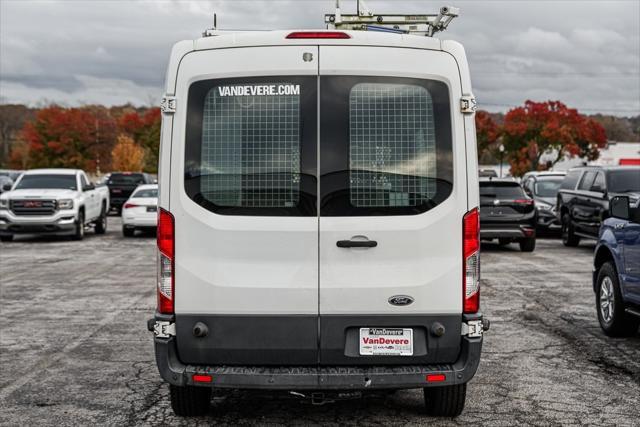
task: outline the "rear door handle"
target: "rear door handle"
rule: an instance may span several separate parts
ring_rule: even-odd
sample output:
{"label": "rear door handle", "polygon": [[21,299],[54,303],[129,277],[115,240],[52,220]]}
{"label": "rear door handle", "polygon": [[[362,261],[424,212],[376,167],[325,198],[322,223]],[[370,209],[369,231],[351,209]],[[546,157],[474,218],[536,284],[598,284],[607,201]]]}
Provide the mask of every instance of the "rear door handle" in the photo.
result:
{"label": "rear door handle", "polygon": [[364,241],[350,240],[341,240],[336,242],[337,246],[338,247],[343,248],[347,248],[360,247],[369,248],[376,247],[377,245],[377,241],[368,240]]}

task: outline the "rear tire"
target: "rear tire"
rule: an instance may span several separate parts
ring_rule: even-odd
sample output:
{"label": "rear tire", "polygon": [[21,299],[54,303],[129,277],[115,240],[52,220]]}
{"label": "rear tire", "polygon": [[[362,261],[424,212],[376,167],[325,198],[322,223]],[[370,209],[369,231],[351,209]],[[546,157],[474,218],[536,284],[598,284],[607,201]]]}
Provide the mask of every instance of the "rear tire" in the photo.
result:
{"label": "rear tire", "polygon": [[533,252],[535,248],[536,244],[536,239],[537,238],[534,237],[530,238],[525,238],[520,240],[519,242],[520,250],[523,252]]}
{"label": "rear tire", "polygon": [[4,235],[0,236],[0,241],[3,242],[11,242],[13,240],[14,236],[12,235]]}
{"label": "rear tire", "polygon": [[449,417],[458,417],[463,411],[466,398],[466,383],[456,385],[440,387],[424,388],[425,409],[427,414],[432,416]]}
{"label": "rear tire", "polygon": [[580,241],[580,237],[575,234],[573,226],[571,223],[570,216],[565,213],[562,217],[562,240],[564,245],[568,247],[574,247],[578,246]]}
{"label": "rear tire", "polygon": [[511,240],[506,238],[500,238],[499,237],[498,242],[500,246],[505,246],[511,243]]}
{"label": "rear tire", "polygon": [[123,227],[122,230],[123,236],[126,237],[133,237],[135,233],[135,228]]}
{"label": "rear tire", "polygon": [[212,393],[212,389],[206,387],[178,386],[170,385],[170,396],[172,409],[177,416],[189,417],[190,416],[200,416],[205,415],[209,412]]}
{"label": "rear tire", "polygon": [[618,337],[634,336],[638,330],[640,323],[639,319],[625,313],[625,306],[622,297],[619,284],[617,271],[611,262],[606,262],[600,268],[598,272],[596,288],[596,306],[598,318],[601,328],[607,336]]}
{"label": "rear tire", "polygon": [[75,232],[73,236],[72,235],[72,239],[78,241],[83,240],[84,236],[84,211],[80,211],[78,214],[78,218],[75,225]]}
{"label": "rear tire", "polygon": [[105,233],[107,229],[107,216],[106,207],[103,203],[101,212],[100,217],[96,220],[94,230],[96,234],[105,234]]}

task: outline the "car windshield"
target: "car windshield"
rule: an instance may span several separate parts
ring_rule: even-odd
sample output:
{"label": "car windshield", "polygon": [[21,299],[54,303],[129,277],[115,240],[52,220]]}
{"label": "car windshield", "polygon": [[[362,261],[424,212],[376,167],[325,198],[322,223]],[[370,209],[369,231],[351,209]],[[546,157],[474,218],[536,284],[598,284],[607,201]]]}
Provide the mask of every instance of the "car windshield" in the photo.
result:
{"label": "car windshield", "polygon": [[142,174],[135,173],[137,174],[112,174],[109,178],[108,185],[138,185],[144,183],[144,178]]}
{"label": "car windshield", "polygon": [[611,171],[608,176],[608,187],[609,191],[617,193],[636,192],[640,192],[640,169],[633,168],[635,169],[623,170],[619,170]]}
{"label": "car windshield", "polygon": [[480,183],[480,197],[502,199],[513,199],[520,198],[524,197],[524,193],[522,189],[519,185],[515,184],[504,185],[496,184],[484,184]]}
{"label": "car windshield", "polygon": [[563,177],[556,177],[552,178],[539,178],[535,184],[535,194],[540,197],[546,197],[551,198],[556,196],[560,187],[560,186],[564,179]]}
{"label": "car windshield", "polygon": [[134,193],[133,198],[157,198],[158,196],[158,190],[156,189],[141,189]]}
{"label": "car windshield", "polygon": [[72,174],[35,174],[33,175],[24,175],[15,188],[15,190],[24,189],[62,189],[77,190],[76,176]]}

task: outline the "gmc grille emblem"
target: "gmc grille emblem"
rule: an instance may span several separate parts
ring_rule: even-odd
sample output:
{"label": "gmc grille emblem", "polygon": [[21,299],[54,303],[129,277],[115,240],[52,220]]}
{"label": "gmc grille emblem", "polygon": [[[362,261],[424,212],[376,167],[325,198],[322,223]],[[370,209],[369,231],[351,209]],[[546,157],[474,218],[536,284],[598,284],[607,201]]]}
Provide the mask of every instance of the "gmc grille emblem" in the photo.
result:
{"label": "gmc grille emblem", "polygon": [[25,201],[23,206],[25,207],[32,208],[42,207],[42,202],[38,201]]}

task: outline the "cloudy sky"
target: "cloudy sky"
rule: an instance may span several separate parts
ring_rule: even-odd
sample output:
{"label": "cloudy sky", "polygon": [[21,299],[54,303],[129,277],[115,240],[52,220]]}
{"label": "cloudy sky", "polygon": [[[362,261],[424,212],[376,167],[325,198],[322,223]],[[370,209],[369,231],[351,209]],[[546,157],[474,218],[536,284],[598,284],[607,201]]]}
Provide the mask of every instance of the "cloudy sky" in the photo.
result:
{"label": "cloudy sky", "polygon": [[[39,105],[53,102],[68,105],[95,103],[111,105],[129,102],[139,105],[158,104],[168,55],[173,41],[198,37],[204,28],[211,27],[213,11],[217,12],[219,29],[264,29],[319,28],[323,27],[323,14],[333,12],[335,0],[292,0],[162,1],[0,0],[0,102]],[[476,97],[483,108],[499,112],[527,100],[560,100],[587,113],[600,112],[621,115],[640,115],[640,0],[615,1],[471,0],[414,1],[409,0],[368,0],[367,5],[375,12],[432,13],[445,3],[460,7],[461,15],[441,37],[458,40],[465,45],[469,58]],[[355,10],[355,0],[342,0],[344,13]]]}

